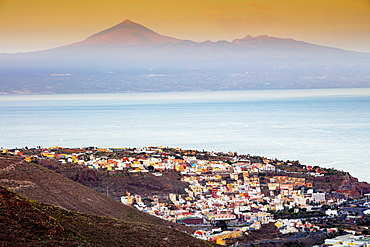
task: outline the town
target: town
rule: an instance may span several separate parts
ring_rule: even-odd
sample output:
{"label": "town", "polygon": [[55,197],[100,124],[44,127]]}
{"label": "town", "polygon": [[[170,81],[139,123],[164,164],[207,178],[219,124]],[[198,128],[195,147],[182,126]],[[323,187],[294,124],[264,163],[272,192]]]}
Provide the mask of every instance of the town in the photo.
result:
{"label": "town", "polygon": [[[320,236],[325,236],[325,244],[331,246],[370,246],[369,230],[366,225],[370,225],[369,215],[370,215],[369,187],[363,190],[354,190],[352,184],[356,179],[350,177],[348,173],[322,167],[301,165],[298,161],[284,161],[249,155],[240,155],[235,152],[222,153],[163,147],[125,148],[99,148],[93,147],[70,149],[57,147],[30,149],[26,148],[12,150],[2,149],[2,154],[22,155],[27,162],[36,162],[43,159],[55,159],[61,164],[69,163],[95,170],[104,170],[111,174],[123,172],[135,175],[162,177],[171,172],[179,175],[179,180],[188,184],[182,193],[173,193],[153,195],[143,195],[127,191],[120,196],[120,201],[139,210],[172,222],[183,224],[195,228],[195,237],[225,245],[229,245],[259,229],[263,229],[263,225],[273,225],[282,234],[287,234],[297,241],[302,238]],[[340,187],[327,189],[323,184],[335,183],[337,177],[342,178]],[[333,238],[327,238],[328,234],[332,234]]]}

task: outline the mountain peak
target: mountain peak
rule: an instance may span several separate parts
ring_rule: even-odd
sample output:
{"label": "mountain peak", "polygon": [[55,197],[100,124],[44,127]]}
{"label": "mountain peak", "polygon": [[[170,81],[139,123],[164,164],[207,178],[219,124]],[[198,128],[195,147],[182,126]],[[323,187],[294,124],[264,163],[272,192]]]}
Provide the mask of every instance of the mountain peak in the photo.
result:
{"label": "mountain peak", "polygon": [[131,21],[132,20],[126,19],[122,22],[120,23],[135,23]]}
{"label": "mountain peak", "polygon": [[125,20],[116,25],[117,26],[121,26],[132,25],[143,26],[138,23],[136,23],[128,19],[125,19]]}
{"label": "mountain peak", "polygon": [[76,45],[102,45],[125,46],[140,45],[144,44],[163,43],[178,43],[182,41],[178,39],[166,36],[161,35],[151,30],[140,24],[134,22],[128,19],[126,19],[118,24],[112,27],[97,33],[89,37],[84,41],[73,44]]}

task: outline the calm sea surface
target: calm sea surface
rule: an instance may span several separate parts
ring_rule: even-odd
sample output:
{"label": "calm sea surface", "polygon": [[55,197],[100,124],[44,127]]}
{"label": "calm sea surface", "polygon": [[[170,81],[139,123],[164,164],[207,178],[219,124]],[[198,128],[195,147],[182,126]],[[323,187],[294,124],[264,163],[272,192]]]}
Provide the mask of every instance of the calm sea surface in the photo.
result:
{"label": "calm sea surface", "polygon": [[127,147],[164,146],[224,152],[233,151],[243,154],[259,155],[269,158],[276,158],[286,160],[299,160],[302,164],[329,167],[347,171],[361,180],[370,182],[370,89],[321,89],[319,90],[282,90],[248,91],[204,92],[159,93],[95,94],[0,96],[0,147],[8,148],[41,146],[84,147],[88,146],[107,147]]}

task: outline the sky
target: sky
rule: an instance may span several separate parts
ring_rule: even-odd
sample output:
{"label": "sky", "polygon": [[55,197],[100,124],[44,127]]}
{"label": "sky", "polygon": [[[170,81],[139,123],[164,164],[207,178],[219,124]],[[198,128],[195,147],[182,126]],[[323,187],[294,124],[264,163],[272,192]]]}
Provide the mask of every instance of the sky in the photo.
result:
{"label": "sky", "polygon": [[160,34],[181,39],[191,40],[199,42],[209,40],[213,41],[224,40],[230,41],[247,36],[267,35],[282,38],[290,38],[315,44],[355,51],[370,52],[370,0],[62,0],[0,0],[0,53],[9,53],[35,51],[66,45],[83,40],[93,34],[113,26],[127,19],[140,24]]}

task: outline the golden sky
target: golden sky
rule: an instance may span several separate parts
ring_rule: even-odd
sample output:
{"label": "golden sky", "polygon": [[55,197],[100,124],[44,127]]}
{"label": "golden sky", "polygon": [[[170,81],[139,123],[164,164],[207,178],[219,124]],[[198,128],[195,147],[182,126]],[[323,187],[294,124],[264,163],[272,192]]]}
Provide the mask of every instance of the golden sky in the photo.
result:
{"label": "golden sky", "polygon": [[83,40],[93,34],[115,25],[126,19],[139,23],[160,34],[193,41],[218,40],[231,40],[248,36],[266,35],[284,38],[291,38],[311,43],[341,48],[350,50],[370,52],[370,0],[0,0],[0,52],[19,52],[40,50],[64,45]]}

